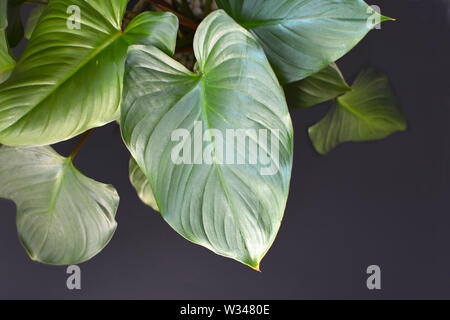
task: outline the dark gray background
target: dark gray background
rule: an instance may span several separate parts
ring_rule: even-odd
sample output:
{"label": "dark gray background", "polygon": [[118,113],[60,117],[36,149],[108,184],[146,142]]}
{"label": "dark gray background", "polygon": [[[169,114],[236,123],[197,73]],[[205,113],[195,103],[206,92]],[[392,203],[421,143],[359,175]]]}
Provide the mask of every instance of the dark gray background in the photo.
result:
{"label": "dark gray background", "polygon": [[[50,298],[77,299],[82,298],[203,299],[406,298],[450,298],[450,104],[449,74],[450,70],[450,0],[377,0],[370,3],[380,5],[383,14],[397,18],[396,22],[385,22],[382,29],[371,32],[358,46],[338,63],[350,82],[364,66],[372,66],[387,73],[401,101],[409,127],[408,131],[379,142],[343,145],[325,157],[316,155],[307,136],[307,128],[321,118],[326,111],[327,105],[309,110],[292,112],[295,131],[295,158],[290,195],[283,223],[277,239],[262,264],[262,273],[258,273],[234,261],[217,256],[205,249],[187,242],[167,225],[157,214],[140,202],[128,181],[128,154],[115,123],[95,130],[76,160],[77,167],[87,175],[100,181],[114,184],[122,197],[117,217],[119,227],[113,239],[103,252],[82,266],[82,291],[67,291],[65,268],[41,265],[30,260],[18,240],[15,224],[15,205],[11,202],[0,199],[0,298]],[[373,263],[382,267],[382,290],[374,292],[366,288],[366,268]],[[55,149],[67,156],[74,147],[75,141],[58,145]]]}

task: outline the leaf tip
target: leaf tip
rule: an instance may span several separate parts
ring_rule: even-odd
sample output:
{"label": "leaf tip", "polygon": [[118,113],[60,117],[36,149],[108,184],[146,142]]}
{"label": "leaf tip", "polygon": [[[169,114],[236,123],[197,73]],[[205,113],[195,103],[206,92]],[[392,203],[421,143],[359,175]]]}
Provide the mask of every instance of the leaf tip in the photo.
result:
{"label": "leaf tip", "polygon": [[390,21],[397,21],[397,20],[396,18],[392,18],[387,16],[381,15],[381,22]]}
{"label": "leaf tip", "polygon": [[238,261],[254,270],[254,271],[261,272],[261,268],[260,267],[263,257],[255,259],[245,259],[241,260],[239,259],[235,259]]}
{"label": "leaf tip", "polygon": [[406,132],[408,128],[408,127],[407,123],[405,119],[402,119],[404,120],[400,123],[399,130],[401,132]]}
{"label": "leaf tip", "polygon": [[316,134],[316,124],[308,128],[308,134],[311,141],[313,147],[316,152],[321,156],[325,156],[332,150],[322,145],[321,144],[318,140],[319,139]]}
{"label": "leaf tip", "polygon": [[[346,93],[355,91],[352,87],[348,85],[346,88]],[[338,96],[337,98],[339,98]]]}
{"label": "leaf tip", "polygon": [[260,264],[259,264],[255,266],[250,266],[252,269],[256,271],[261,273]]}

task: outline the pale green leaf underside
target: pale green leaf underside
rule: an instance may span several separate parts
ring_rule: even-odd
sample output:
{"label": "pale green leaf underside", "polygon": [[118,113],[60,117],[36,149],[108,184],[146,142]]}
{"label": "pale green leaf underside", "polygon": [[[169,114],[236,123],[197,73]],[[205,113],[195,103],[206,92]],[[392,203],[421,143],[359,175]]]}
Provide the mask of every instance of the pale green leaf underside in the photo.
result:
{"label": "pale green leaf underside", "polygon": [[290,108],[306,108],[311,107],[326,101],[331,100],[353,89],[349,86],[346,82],[342,74],[335,63],[332,63],[324,69],[313,75],[312,75],[305,79],[285,85],[284,88],[288,104]]}
{"label": "pale green leaf underside", "polygon": [[[251,35],[220,10],[209,15],[198,28],[194,41],[194,49],[200,74],[193,73],[155,48],[140,46],[131,46],[128,58],[121,118],[121,127],[124,140],[139,165],[146,174],[163,217],[174,229],[190,241],[204,246],[221,255],[235,259],[254,268],[259,268],[260,261],[273,242],[279,228],[287,199],[292,163],[292,125],[282,90],[260,46]],[[202,124],[200,135],[208,129],[216,129],[225,136],[226,129],[279,129],[279,170],[272,176],[260,174],[263,164],[223,164],[215,158],[210,164],[174,164],[171,158],[172,149],[180,143],[170,140],[174,130],[182,128],[192,133],[196,121]],[[234,156],[248,152],[249,144],[237,142],[229,155]],[[188,149],[196,163],[202,159],[202,151],[191,145]],[[275,161],[275,149],[266,150],[271,166]],[[205,144],[212,146],[216,156],[220,147],[207,138]]]}
{"label": "pale green leaf underside", "polygon": [[237,21],[251,31],[254,36],[260,41],[281,83],[285,84],[303,79],[321,70],[344,55],[358,43],[378,21],[376,17],[385,20],[362,0],[278,0],[217,0],[217,4],[226,11]]}
{"label": "pale green leaf underside", "polygon": [[159,211],[151,186],[147,178],[136,162],[132,157],[129,164],[130,177],[130,181],[137,193],[142,202],[154,209],[155,211]]}
{"label": "pale green leaf underside", "polygon": [[361,73],[355,81],[352,87],[353,91],[342,96],[336,99],[336,104],[322,120],[308,130],[314,146],[317,151],[322,154],[326,154],[340,144],[346,142],[353,142],[368,141],[382,139],[397,131],[406,131],[406,123],[396,98],[385,75],[371,69],[367,69]]}
{"label": "pale green leaf underside", "polygon": [[[123,13],[128,0],[95,1],[81,0],[52,0],[47,6],[35,29],[29,42],[10,78],[0,86],[0,142],[7,145],[24,146],[51,144],[71,138],[91,128],[101,126],[119,117],[119,106],[121,98],[124,64],[128,46],[132,39],[137,39],[139,43],[144,40],[167,51],[173,48],[176,36],[177,20],[171,13],[157,14],[147,12],[137,18],[139,23],[135,24],[131,36],[121,30]],[[70,17],[77,18],[71,13],[67,13],[68,7],[74,5],[80,7],[80,28],[69,28],[67,24]],[[136,33],[145,30],[146,34],[138,38]],[[162,33],[152,38],[153,33]]]}
{"label": "pale green leaf underside", "polygon": [[0,147],[0,197],[13,200],[17,207],[17,226],[20,239],[32,259],[43,263],[59,265],[77,264],[89,259],[98,253],[110,240],[117,226],[115,216],[120,198],[112,186],[102,184],[84,176],[74,167],[70,159],[63,158],[49,147],[18,148],[12,147]]}

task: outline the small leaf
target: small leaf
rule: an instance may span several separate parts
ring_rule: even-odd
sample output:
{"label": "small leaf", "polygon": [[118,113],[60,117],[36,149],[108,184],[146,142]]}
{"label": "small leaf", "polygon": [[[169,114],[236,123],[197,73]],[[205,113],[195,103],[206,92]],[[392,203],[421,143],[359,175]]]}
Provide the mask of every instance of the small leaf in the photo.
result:
{"label": "small leaf", "polygon": [[24,36],[24,29],[21,16],[21,7],[25,0],[6,0],[8,2],[7,7],[8,26],[7,31],[7,36],[10,47],[14,48],[20,43]]}
{"label": "small leaf", "polygon": [[[154,47],[136,46],[130,47],[127,63],[121,117],[121,130],[124,141],[148,179],[163,217],[174,229],[188,240],[208,248],[218,254],[235,259],[255,269],[259,269],[260,261],[273,243],[281,223],[287,198],[292,167],[293,141],[292,125],[282,89],[261,47],[251,34],[233,21],[223,10],[212,12],[200,25],[194,39],[194,51],[198,62],[196,75]],[[266,141],[261,137],[235,143],[234,135],[226,140],[227,132],[236,133],[238,129],[267,134]],[[185,161],[174,160],[173,153],[181,144],[186,151]],[[182,132],[192,137],[191,144],[173,139],[173,134]],[[237,159],[248,155],[256,158],[256,162],[244,161],[240,164]],[[219,136],[224,138],[229,147],[227,152]],[[251,144],[259,149],[252,151]]]}
{"label": "small leaf", "polygon": [[63,158],[49,147],[22,148],[6,147],[0,147],[0,196],[14,201],[17,206],[17,226],[20,239],[32,259],[46,264],[65,265],[77,264],[89,259],[101,251],[110,240],[117,226],[115,215],[118,207],[119,197],[115,189],[111,186],[102,184],[86,177],[79,172],[73,165],[70,158]]}
{"label": "small leaf", "polygon": [[278,0],[274,1],[262,0],[217,0],[218,6],[226,11],[239,23],[248,29],[259,40],[282,84],[301,80],[321,70],[331,63],[339,59],[354,47],[377,23],[387,19],[381,16],[362,0]]}
{"label": "small leaf", "polygon": [[336,104],[322,120],[309,129],[309,134],[315,148],[320,154],[326,154],[340,144],[346,142],[351,142],[368,141],[382,139],[397,131],[406,131],[406,123],[396,98],[390,86],[386,76],[371,69],[367,69],[361,73],[355,81],[352,87],[353,91],[335,99]]}
{"label": "small leaf", "polygon": [[150,184],[147,178],[136,162],[132,157],[129,164],[130,176],[130,181],[133,186],[136,190],[141,201],[155,210],[159,212],[159,208],[158,207]]}
{"label": "small leaf", "polygon": [[25,31],[25,38],[30,39],[33,32],[38,22],[46,8],[46,6],[42,5],[37,5],[31,12],[26,24]]}
{"label": "small leaf", "polygon": [[317,73],[308,77],[309,78],[285,85],[284,88],[288,104],[290,108],[306,108],[311,107],[326,101],[331,100],[343,94],[352,90],[350,86],[346,82],[342,74],[336,64],[333,63]]}
{"label": "small leaf", "polygon": [[129,24],[124,34],[127,41],[130,44],[154,45],[163,51],[167,54],[172,55],[174,52],[176,44],[176,36],[178,28],[178,20],[175,15],[162,12],[143,12],[132,20]]}
{"label": "small leaf", "polygon": [[123,83],[124,64],[130,39],[143,39],[137,36],[140,31],[152,45],[160,45],[164,51],[172,47],[176,37],[177,20],[172,13],[157,14],[148,12],[144,15],[147,19],[140,18],[139,28],[132,29],[132,37],[128,33],[129,29],[122,32],[122,18],[128,0],[91,1],[87,0],[51,0],[47,6],[35,29],[29,42],[10,78],[0,86],[0,142],[5,145],[24,146],[47,145],[69,139],[87,130],[113,121],[119,117],[119,108]]}

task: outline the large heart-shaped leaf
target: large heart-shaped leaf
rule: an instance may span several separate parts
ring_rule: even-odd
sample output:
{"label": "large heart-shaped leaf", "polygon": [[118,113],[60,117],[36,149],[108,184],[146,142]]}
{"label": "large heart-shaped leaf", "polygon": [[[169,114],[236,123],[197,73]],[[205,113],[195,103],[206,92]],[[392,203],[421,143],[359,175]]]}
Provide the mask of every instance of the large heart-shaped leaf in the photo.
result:
{"label": "large heart-shaped leaf", "polygon": [[140,168],[135,160],[131,157],[129,165],[130,177],[130,181],[133,186],[136,190],[141,201],[147,205],[153,208],[155,211],[159,211],[151,186],[145,174]]}
{"label": "large heart-shaped leaf", "polygon": [[324,69],[317,73],[305,79],[285,85],[284,88],[288,104],[290,108],[305,108],[314,106],[321,103],[335,98],[347,92],[352,91],[351,87],[346,82],[342,74],[336,64],[332,63]]}
{"label": "large heart-shaped leaf", "polygon": [[315,149],[321,154],[326,154],[340,144],[346,142],[351,142],[368,141],[382,139],[397,131],[406,131],[406,123],[396,98],[390,86],[386,76],[371,69],[367,69],[360,73],[352,86],[353,91],[335,99],[336,104],[321,121],[316,124],[309,129],[309,133]]}
{"label": "large heart-shaped leaf", "polygon": [[217,0],[217,4],[254,35],[261,43],[280,80],[284,84],[303,79],[321,70],[350,51],[377,23],[389,19],[380,15],[362,0],[247,0]]}
{"label": "large heart-shaped leaf", "polygon": [[6,2],[2,2],[0,5],[0,84],[7,79],[15,65],[15,60],[12,58],[7,40],[6,33],[6,28],[8,24],[7,20],[6,9]]}
{"label": "large heart-shaped leaf", "polygon": [[18,148],[12,147],[0,147],[0,197],[11,199],[17,204],[17,226],[20,239],[32,259],[43,263],[61,265],[76,264],[84,261],[96,255],[110,240],[117,226],[115,216],[119,201],[119,196],[112,186],[102,184],[86,177],[79,172],[73,165],[70,158],[63,158],[49,147]]}
{"label": "large heart-shaped leaf", "polygon": [[168,12],[163,14],[146,12],[136,18],[137,22],[130,24],[129,28],[122,32],[122,17],[128,0],[95,1],[81,0],[51,0],[38,23],[27,46],[10,78],[0,86],[0,142],[7,145],[25,146],[50,144],[71,138],[91,128],[103,125],[119,117],[119,106],[122,92],[123,70],[128,45],[135,40],[139,43],[151,43],[168,52],[174,51],[178,18]]}
{"label": "large heart-shaped leaf", "polygon": [[[273,242],[280,226],[287,198],[292,164],[293,142],[291,120],[282,90],[261,47],[251,34],[234,22],[224,11],[220,10],[209,15],[200,25],[194,38],[194,50],[198,62],[196,75],[154,47],[134,46],[130,48],[126,71],[124,95],[121,117],[121,127],[124,140],[139,165],[147,176],[162,215],[173,228],[187,239],[210,249],[218,254],[238,260],[258,270],[262,258]],[[180,147],[183,152],[182,160],[177,157]],[[244,139],[235,139],[234,134]]]}

